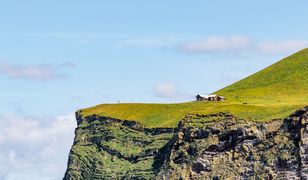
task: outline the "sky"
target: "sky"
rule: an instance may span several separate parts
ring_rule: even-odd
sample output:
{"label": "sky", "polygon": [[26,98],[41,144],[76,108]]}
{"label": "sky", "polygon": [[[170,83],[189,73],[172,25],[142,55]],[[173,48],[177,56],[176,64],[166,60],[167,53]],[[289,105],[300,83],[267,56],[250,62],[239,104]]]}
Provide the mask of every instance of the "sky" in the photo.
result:
{"label": "sky", "polygon": [[186,1],[164,0],[148,1],[135,0],[125,1],[115,0],[111,1],[51,0],[12,0],[0,2],[0,79],[1,83],[0,96],[0,179],[9,180],[61,179],[65,172],[69,150],[73,142],[75,123],[74,112],[78,109],[102,103],[133,102],[155,102],[166,103],[191,101],[197,93],[207,94],[215,91],[258,71],[299,50],[308,47],[308,24],[307,13],[308,1],[303,0],[291,1],[271,0],[247,1],[243,0],[225,1],[210,1],[204,0]]}

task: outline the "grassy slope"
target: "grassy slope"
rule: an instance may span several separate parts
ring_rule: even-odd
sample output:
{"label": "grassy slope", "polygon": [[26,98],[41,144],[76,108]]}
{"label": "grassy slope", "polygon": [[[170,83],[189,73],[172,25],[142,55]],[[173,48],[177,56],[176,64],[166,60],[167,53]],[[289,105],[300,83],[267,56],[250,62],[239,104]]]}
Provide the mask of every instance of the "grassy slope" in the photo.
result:
{"label": "grassy slope", "polygon": [[284,59],[273,65],[225,88],[216,92],[217,94],[225,96],[228,99],[224,102],[192,102],[173,104],[104,104],[82,110],[83,115],[98,114],[122,119],[135,120],[142,123],[148,127],[174,127],[183,116],[188,113],[203,113],[205,114],[217,112],[230,112],[236,116],[250,120],[259,121],[267,121],[276,118],[282,118],[288,115],[292,112],[301,107],[308,104],[308,48]]}

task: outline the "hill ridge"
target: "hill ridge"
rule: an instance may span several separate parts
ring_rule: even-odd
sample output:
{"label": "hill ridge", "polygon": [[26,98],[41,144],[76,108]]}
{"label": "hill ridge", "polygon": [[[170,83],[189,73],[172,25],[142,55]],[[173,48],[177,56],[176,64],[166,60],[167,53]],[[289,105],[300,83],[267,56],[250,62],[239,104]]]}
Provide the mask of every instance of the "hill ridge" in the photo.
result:
{"label": "hill ridge", "polygon": [[81,110],[84,117],[95,114],[128,120],[133,120],[143,124],[147,127],[175,127],[182,117],[189,113],[198,113],[207,114],[221,112],[228,112],[245,119],[253,121],[268,121],[279,118],[281,119],[297,109],[308,105],[308,48],[306,48],[281,60],[266,68],[215,92],[217,94],[225,96],[227,100],[223,102],[191,102],[172,104],[145,104],[141,103],[123,104],[103,104]]}
{"label": "hill ridge", "polygon": [[[307,80],[308,72],[308,48],[306,48],[281,60],[266,68],[228,86],[216,92],[233,98],[239,94],[242,96],[236,99],[243,99],[260,98],[265,97],[269,95],[273,98],[279,99],[283,99],[282,95],[283,96],[291,95],[295,93],[299,95],[303,93],[298,90],[302,89],[306,92],[308,92],[308,78]],[[301,97],[296,99],[300,101]]]}

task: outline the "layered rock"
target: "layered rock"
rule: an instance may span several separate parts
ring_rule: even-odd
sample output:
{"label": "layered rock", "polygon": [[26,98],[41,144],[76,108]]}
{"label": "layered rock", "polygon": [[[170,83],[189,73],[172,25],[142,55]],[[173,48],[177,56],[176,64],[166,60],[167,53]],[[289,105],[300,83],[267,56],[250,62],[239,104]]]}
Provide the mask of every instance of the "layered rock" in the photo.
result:
{"label": "layered rock", "polygon": [[169,141],[173,134],[174,129],[170,128],[160,128],[152,129],[144,128],[141,124],[131,121],[123,121],[108,117],[93,116],[83,117],[78,111],[76,114],[78,125],[75,131],[75,140],[69,156],[68,168],[65,175],[64,179],[147,179],[151,179],[155,177],[152,165],[154,162],[154,158],[162,147]]}
{"label": "layered rock", "polygon": [[64,179],[308,179],[308,107],[297,111],[283,120],[274,120],[268,123],[260,123],[247,121],[235,117],[227,113],[220,113],[208,115],[196,114],[189,114],[181,121],[176,129],[169,128],[147,129],[140,124],[132,121],[124,121],[112,118],[96,116],[83,117],[77,112],[78,126],[74,143],[70,153],[68,167]]}
{"label": "layered rock", "polygon": [[159,179],[307,179],[308,155],[308,148],[307,144],[308,140],[307,127],[308,107],[307,107],[296,112],[284,120],[275,120],[269,123],[256,123],[238,119],[229,114],[222,113],[211,115],[190,115],[180,122],[178,133],[174,136],[169,145],[170,153],[165,157],[165,161],[161,167],[157,177]]}

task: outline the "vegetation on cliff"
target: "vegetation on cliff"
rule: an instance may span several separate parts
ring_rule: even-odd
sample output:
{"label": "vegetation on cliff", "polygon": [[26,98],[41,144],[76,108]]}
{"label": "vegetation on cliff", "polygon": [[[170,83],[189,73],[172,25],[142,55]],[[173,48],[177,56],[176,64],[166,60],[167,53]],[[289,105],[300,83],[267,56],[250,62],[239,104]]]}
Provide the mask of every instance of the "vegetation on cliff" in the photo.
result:
{"label": "vegetation on cliff", "polygon": [[173,135],[174,129],[170,128],[150,129],[143,128],[141,124],[130,121],[123,121],[112,118],[95,116],[95,115],[84,118],[78,112],[77,115],[78,127],[75,132],[76,135],[73,146],[70,153],[67,172],[64,179],[123,179],[124,177],[127,179],[139,178],[146,179],[153,179],[155,175],[152,165],[154,164],[155,158],[161,148],[166,145]]}
{"label": "vegetation on cliff", "polygon": [[168,153],[165,153],[165,160],[158,173],[156,179],[307,179],[308,175],[308,162],[307,157],[308,151],[307,131],[308,107],[301,109],[282,121],[277,120],[266,123],[259,123],[238,119],[230,114],[222,113],[207,115],[192,115],[188,116],[180,122],[178,131],[170,142]]}
{"label": "vegetation on cliff", "polygon": [[308,106],[297,111],[282,121],[277,120],[267,123],[253,122],[244,120],[227,113],[207,114],[188,114],[179,123],[177,128],[144,128],[142,124],[130,121],[124,121],[112,118],[93,115],[84,117],[77,113],[78,123],[74,144],[70,152],[68,166],[64,179],[148,179],[308,179],[308,135],[307,131],[308,119]]}
{"label": "vegetation on cliff", "polygon": [[278,62],[267,68],[216,92],[217,94],[225,96],[227,99],[223,102],[192,102],[172,104],[102,104],[94,107],[83,109],[82,113],[85,117],[94,114],[129,120],[133,120],[141,123],[147,127],[175,127],[180,120],[188,113],[196,113],[205,114],[221,112],[228,112],[233,114],[238,117],[248,120],[253,121],[263,122],[278,118],[283,118],[300,107],[307,105],[308,99],[308,49],[304,49]]}

